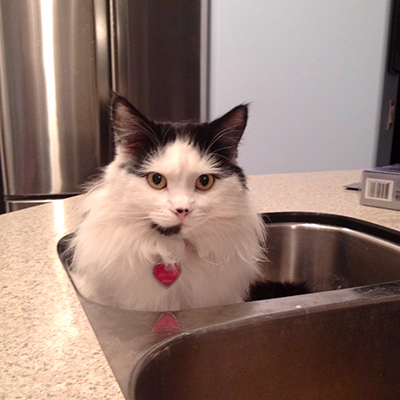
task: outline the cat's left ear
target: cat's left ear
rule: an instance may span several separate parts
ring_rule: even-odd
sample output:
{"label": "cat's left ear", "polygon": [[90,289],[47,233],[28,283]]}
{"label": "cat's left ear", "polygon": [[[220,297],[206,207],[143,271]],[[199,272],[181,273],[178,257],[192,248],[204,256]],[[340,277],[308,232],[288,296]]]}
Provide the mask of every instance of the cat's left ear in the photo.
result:
{"label": "cat's left ear", "polygon": [[115,94],[114,94],[113,97],[111,110],[112,124],[116,143],[130,153],[134,153],[139,149],[143,148],[148,142],[154,140],[154,134],[152,130],[152,122],[142,114],[130,103],[123,97]]}
{"label": "cat's left ear", "polygon": [[208,127],[213,136],[211,150],[222,154],[232,162],[235,162],[238,154],[238,146],[246,127],[248,115],[248,106],[244,104],[236,107],[221,117],[211,122]]}

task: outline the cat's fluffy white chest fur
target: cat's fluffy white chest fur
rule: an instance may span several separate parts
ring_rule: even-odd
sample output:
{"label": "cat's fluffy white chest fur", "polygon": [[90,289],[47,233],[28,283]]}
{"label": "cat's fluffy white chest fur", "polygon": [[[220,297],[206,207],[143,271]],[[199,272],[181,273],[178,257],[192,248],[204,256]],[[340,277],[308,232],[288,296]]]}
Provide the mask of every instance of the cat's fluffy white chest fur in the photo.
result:
{"label": "cat's fluffy white chest fur", "polygon": [[180,276],[170,287],[163,286],[152,273],[157,262],[144,264],[133,258],[128,261],[121,256],[113,268],[106,269],[96,273],[87,273],[73,275],[77,285],[82,294],[86,297],[100,303],[130,309],[149,311],[159,311],[195,308],[231,304],[241,302],[246,297],[249,284],[259,278],[259,270],[256,263],[250,265],[237,256],[231,257],[229,263],[212,264],[204,261],[193,251],[185,251],[183,256],[178,263],[181,270]]}
{"label": "cat's fluffy white chest fur", "polygon": [[[113,194],[107,193],[108,187],[98,189],[106,193],[89,192],[84,204],[91,209],[80,226],[74,239],[75,251],[75,263],[73,277],[78,289],[83,296],[103,304],[124,308],[149,311],[175,310],[238,303],[245,299],[250,284],[259,278],[260,237],[262,228],[258,215],[246,208],[250,205],[241,204],[240,208],[242,212],[230,218],[216,218],[198,226],[192,232],[171,236],[164,236],[157,232],[149,230],[148,225],[140,225],[140,216],[135,224],[135,216],[122,220],[115,216]],[[153,273],[154,266],[160,263],[169,264],[177,263],[181,269],[180,277],[169,287],[163,286],[156,278]]]}

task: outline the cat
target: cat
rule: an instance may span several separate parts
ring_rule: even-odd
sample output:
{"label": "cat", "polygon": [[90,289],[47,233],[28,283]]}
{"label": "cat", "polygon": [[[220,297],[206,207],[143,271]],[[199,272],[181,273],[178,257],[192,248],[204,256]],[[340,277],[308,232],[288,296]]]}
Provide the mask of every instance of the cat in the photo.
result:
{"label": "cat", "polygon": [[260,263],[265,257],[265,226],[252,201],[244,171],[237,163],[238,147],[247,123],[248,105],[240,105],[210,123],[157,123],[146,117],[124,98],[114,94],[111,107],[111,119],[116,145],[115,158],[104,170],[101,177],[88,189],[81,207],[84,217],[70,243],[72,258],[72,277],[79,291],[84,297],[99,303],[125,309],[148,311],[169,311],[232,304],[248,300],[250,286],[262,277]]}

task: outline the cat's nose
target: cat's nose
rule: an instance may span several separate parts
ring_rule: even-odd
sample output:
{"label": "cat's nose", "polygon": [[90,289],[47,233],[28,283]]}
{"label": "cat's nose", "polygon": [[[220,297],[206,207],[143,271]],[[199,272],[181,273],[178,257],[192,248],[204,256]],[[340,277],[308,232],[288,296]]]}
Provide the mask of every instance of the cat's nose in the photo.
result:
{"label": "cat's nose", "polygon": [[176,207],[175,212],[177,215],[179,220],[182,221],[186,218],[187,214],[191,213],[189,212],[191,211],[187,208],[177,208]]}

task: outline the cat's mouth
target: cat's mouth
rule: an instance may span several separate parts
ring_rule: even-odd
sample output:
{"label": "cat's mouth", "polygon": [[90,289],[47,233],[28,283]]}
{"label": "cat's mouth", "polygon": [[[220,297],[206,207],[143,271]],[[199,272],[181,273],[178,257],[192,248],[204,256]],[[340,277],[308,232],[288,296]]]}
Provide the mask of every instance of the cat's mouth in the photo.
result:
{"label": "cat's mouth", "polygon": [[152,222],[151,224],[151,228],[155,230],[161,234],[166,236],[170,236],[179,234],[181,230],[181,224],[176,225],[168,227],[164,227],[156,223]]}

